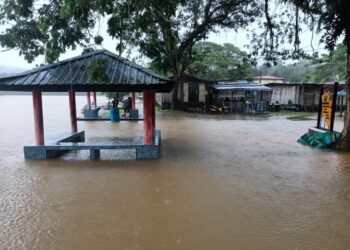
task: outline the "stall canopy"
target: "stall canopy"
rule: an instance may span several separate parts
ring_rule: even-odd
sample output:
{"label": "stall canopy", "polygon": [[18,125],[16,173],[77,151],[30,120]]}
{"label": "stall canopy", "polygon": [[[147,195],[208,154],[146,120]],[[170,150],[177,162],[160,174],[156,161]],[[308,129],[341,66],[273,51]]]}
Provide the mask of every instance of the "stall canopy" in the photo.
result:
{"label": "stall canopy", "polygon": [[346,91],[344,90],[340,90],[342,91],[338,91],[337,96],[341,97],[345,97],[346,95]]}
{"label": "stall canopy", "polygon": [[[174,82],[167,78],[163,77],[129,61],[129,60],[122,58],[107,50],[99,50],[56,63],[44,66],[9,77],[0,78],[0,91],[31,91],[36,90],[48,92],[83,91],[123,92],[121,91],[140,92],[144,90],[152,90],[158,92],[170,92],[174,86]],[[101,69],[103,77],[95,79],[92,71],[96,69],[96,65]]]}
{"label": "stall canopy", "polygon": [[242,90],[261,91],[266,91],[270,92],[274,91],[270,88],[263,85],[258,84],[249,82],[219,82],[216,84],[211,84],[210,87],[216,90]]}

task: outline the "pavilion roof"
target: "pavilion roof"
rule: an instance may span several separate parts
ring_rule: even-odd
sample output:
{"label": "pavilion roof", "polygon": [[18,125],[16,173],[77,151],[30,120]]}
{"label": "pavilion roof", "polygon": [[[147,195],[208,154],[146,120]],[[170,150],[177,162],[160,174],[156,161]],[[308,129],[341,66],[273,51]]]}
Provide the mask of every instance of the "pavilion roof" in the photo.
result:
{"label": "pavilion roof", "polygon": [[[48,65],[36,68],[13,76],[0,78],[0,91],[29,91],[38,90],[50,92],[62,92],[70,90],[81,91],[125,92],[123,91],[138,92],[145,90],[154,90],[157,92],[170,92],[173,88],[175,82],[165,77],[159,75],[126,59],[122,58],[107,50],[100,50],[79,56]],[[95,62],[98,59],[102,59],[104,72],[104,80],[97,80],[93,79],[90,68],[91,63]]]}

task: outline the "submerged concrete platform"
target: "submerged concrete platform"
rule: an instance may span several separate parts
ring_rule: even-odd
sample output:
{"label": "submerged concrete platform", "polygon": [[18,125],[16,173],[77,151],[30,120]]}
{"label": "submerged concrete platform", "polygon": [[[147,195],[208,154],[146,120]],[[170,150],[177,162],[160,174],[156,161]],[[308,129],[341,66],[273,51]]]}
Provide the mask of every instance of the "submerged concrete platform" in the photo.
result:
{"label": "submerged concrete platform", "polygon": [[[111,119],[109,118],[100,117],[90,118],[81,117],[77,117],[77,120],[80,121],[111,121]],[[141,117],[125,117],[121,116],[120,119],[120,121],[142,121],[145,120]]]}
{"label": "submerged concrete platform", "polygon": [[96,160],[100,158],[100,150],[111,150],[136,149],[136,159],[158,159],[160,155],[161,134],[160,130],[156,130],[153,139],[153,143],[149,145],[143,144],[143,136],[139,140],[126,142],[124,141],[102,142],[85,142],[85,132],[83,131],[76,133],[66,135],[65,137],[59,140],[48,143],[44,145],[36,146],[24,146],[24,155],[26,160],[44,160],[58,157],[66,153],[71,151],[88,150],[90,151],[90,160]]}

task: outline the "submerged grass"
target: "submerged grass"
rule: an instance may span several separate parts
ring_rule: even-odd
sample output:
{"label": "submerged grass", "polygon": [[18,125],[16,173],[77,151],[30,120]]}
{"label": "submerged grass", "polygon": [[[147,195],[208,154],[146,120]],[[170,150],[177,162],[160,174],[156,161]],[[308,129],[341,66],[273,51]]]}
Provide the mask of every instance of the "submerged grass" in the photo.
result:
{"label": "submerged grass", "polygon": [[317,115],[317,113],[313,112],[298,112],[290,111],[282,110],[284,111],[276,112],[270,112],[269,115],[272,116],[286,116],[286,119],[296,121],[314,120],[316,120],[315,115]]}
{"label": "submerged grass", "polygon": [[[276,116],[284,116],[289,120],[297,121],[316,120],[317,113],[315,112],[299,112],[284,110],[277,112],[264,112],[258,113],[260,112],[254,113],[244,113],[246,112],[239,113],[235,113],[238,114],[250,116],[254,116],[267,117],[265,118]],[[174,110],[168,109],[163,109],[159,106],[157,104],[156,108],[156,112],[170,112]],[[187,113],[192,113],[188,111],[187,111]]]}
{"label": "submerged grass", "polygon": [[313,120],[317,120],[315,118],[311,117],[309,116],[311,115],[305,116],[307,115],[298,115],[296,116],[291,116],[287,117],[287,119],[297,121]]}

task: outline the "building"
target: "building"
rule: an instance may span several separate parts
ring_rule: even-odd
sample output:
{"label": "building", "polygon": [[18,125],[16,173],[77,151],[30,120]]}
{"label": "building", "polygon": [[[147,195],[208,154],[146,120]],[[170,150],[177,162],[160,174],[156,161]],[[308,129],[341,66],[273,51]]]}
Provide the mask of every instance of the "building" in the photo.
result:
{"label": "building", "polygon": [[[318,104],[319,104],[321,84],[317,83],[270,83],[265,85],[273,90],[271,100],[271,104],[279,104],[283,107],[287,109],[297,110],[312,111],[316,111],[318,108]],[[326,83],[328,84],[323,84],[323,86],[331,89],[334,83]],[[338,87],[343,90],[343,83]]]}
{"label": "building", "polygon": [[208,101],[210,105],[216,105],[218,106],[225,105],[229,106],[231,112],[260,112],[267,111],[270,103],[273,90],[266,86],[243,80],[238,81],[223,81],[209,84],[209,94]]}
{"label": "building", "polygon": [[195,76],[186,75],[178,80],[177,89],[176,87],[169,93],[158,93],[156,97],[157,104],[165,109],[169,109],[174,107],[174,103],[176,103],[176,106],[181,109],[191,108],[195,108],[198,106],[203,106],[207,102],[208,88],[209,81],[195,77]]}
{"label": "building", "polygon": [[284,83],[284,78],[279,77],[275,76],[267,75],[263,75],[259,76],[256,76],[249,79],[250,80],[252,81],[263,85],[271,83]]}
{"label": "building", "polygon": [[182,79],[182,83],[178,83],[178,88],[176,92],[176,96],[174,91],[170,93],[159,93],[157,96],[157,103],[164,108],[169,108],[173,107],[174,99],[176,97],[177,106],[179,108],[183,110],[194,111],[199,111],[203,112],[209,109],[209,107],[213,105],[218,107],[224,105],[228,107],[230,111],[234,112],[257,111],[266,111],[271,100],[272,90],[268,87],[255,83],[244,80],[236,81],[209,81],[192,76],[184,76]]}

